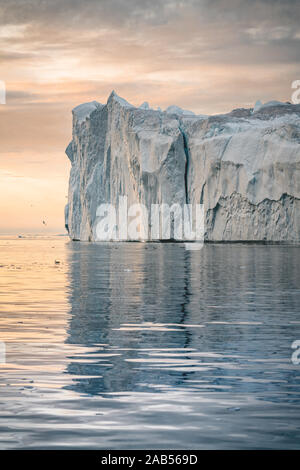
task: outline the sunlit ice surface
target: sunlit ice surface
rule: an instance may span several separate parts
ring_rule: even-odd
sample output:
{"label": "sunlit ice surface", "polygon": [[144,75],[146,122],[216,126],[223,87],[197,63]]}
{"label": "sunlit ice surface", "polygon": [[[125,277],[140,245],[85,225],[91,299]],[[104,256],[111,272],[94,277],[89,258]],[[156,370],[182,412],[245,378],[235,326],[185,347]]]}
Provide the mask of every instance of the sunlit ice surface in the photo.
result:
{"label": "sunlit ice surface", "polygon": [[200,251],[187,251],[184,244],[130,243],[73,243],[65,237],[27,237],[0,237],[0,340],[6,345],[6,359],[0,365],[0,447],[4,449],[22,448],[31,449],[52,448],[145,449],[300,448],[300,366],[292,362],[291,342],[300,339],[300,252],[297,246],[231,245],[205,245]]}

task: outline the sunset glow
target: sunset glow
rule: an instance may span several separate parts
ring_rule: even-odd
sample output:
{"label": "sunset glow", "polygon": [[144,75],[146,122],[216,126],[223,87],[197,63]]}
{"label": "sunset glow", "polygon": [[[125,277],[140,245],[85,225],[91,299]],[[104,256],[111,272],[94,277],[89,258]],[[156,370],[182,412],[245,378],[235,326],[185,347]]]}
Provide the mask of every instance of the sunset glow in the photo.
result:
{"label": "sunset glow", "polygon": [[104,103],[112,89],[136,106],[147,100],[151,107],[165,107],[175,104],[202,114],[223,113],[237,107],[252,107],[258,98],[264,102],[273,99],[290,101],[292,81],[299,78],[300,47],[299,2],[289,1],[270,2],[266,0],[244,2],[240,0],[220,1],[157,1],[153,2],[89,0],[80,2],[70,0],[45,2],[34,0],[30,2],[0,0],[0,38],[1,50],[0,79],[6,83],[6,105],[0,105],[0,133],[1,138],[0,159],[0,232],[64,232],[63,210],[66,200],[69,163],[64,151],[71,138],[71,109],[82,102],[95,100]]}

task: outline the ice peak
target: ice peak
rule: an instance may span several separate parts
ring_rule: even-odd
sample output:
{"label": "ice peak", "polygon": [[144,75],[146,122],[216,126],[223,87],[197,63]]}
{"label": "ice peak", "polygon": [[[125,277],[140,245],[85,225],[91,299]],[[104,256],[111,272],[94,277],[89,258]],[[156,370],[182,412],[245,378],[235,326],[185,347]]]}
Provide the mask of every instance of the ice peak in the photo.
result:
{"label": "ice peak", "polygon": [[146,109],[146,110],[150,109],[149,103],[145,101],[145,102],[142,103],[139,107],[139,109]]}
{"label": "ice peak", "polygon": [[171,105],[164,111],[169,114],[186,115],[195,115],[195,113],[191,111],[183,109],[175,105]]}
{"label": "ice peak", "polygon": [[79,122],[83,121],[88,117],[89,117],[92,112],[99,107],[104,106],[99,103],[100,102],[95,101],[89,102],[81,104],[76,107],[72,110],[73,116],[76,117]]}
{"label": "ice peak", "polygon": [[260,111],[262,109],[263,109],[274,106],[283,106],[289,103],[284,103],[276,100],[272,100],[267,102],[263,104],[259,99],[258,101],[256,101],[253,111],[253,113]]}
{"label": "ice peak", "polygon": [[109,96],[109,97],[107,101],[108,106],[110,103],[117,102],[119,105],[127,107],[134,107],[130,103],[121,97],[113,90]]}

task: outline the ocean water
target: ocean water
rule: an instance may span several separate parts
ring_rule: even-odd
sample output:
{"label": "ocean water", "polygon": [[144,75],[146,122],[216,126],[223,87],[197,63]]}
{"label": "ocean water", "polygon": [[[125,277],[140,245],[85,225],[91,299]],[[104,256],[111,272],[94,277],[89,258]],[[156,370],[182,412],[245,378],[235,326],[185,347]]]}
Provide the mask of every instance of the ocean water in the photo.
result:
{"label": "ocean water", "polygon": [[292,343],[300,338],[300,248],[295,246],[248,245],[243,244],[207,245],[200,251],[187,251],[182,244],[94,244],[71,242],[65,237],[27,237],[22,239],[0,237],[0,340],[7,350],[0,366],[0,449],[86,448],[91,449],[277,449],[300,448],[300,366],[292,362]]}

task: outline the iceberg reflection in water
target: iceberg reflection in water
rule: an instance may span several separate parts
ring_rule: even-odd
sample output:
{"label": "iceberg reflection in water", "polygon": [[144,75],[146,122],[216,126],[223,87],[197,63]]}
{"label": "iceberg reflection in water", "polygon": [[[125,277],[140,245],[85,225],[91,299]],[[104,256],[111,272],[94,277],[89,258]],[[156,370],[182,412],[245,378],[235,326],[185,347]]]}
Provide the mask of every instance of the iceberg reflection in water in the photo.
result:
{"label": "iceberg reflection in water", "polygon": [[[7,363],[1,365],[1,448],[264,448],[298,448],[300,440],[300,366],[291,362],[291,343],[300,337],[299,248],[294,246],[232,245],[206,245],[201,251],[186,251],[184,244],[92,243],[74,243],[58,238],[49,240],[0,240],[3,263],[1,270],[1,288],[5,293],[1,299],[1,340],[6,342]],[[59,266],[52,263],[55,258],[61,259]],[[55,255],[50,252],[53,244]]]}

